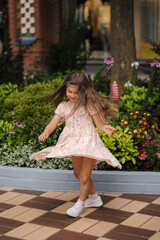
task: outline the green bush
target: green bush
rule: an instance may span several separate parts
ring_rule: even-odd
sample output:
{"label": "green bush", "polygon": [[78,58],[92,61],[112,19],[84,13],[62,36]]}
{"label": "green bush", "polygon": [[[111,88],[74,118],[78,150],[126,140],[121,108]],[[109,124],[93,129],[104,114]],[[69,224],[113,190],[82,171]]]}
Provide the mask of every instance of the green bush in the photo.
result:
{"label": "green bush", "polygon": [[134,146],[138,146],[138,154],[136,158],[136,166],[133,167],[131,164],[125,164],[125,169],[144,170],[148,169],[151,170],[156,170],[160,169],[160,162],[158,159],[158,154],[160,150],[159,141],[160,137],[158,125],[158,120],[157,118],[152,116],[153,115],[149,112],[145,112],[142,108],[141,111],[139,111],[128,113],[122,113],[120,117],[116,122],[117,125],[121,125],[121,129],[126,129],[126,126],[128,130],[127,132],[132,138]]}
{"label": "green bush", "polygon": [[160,109],[160,89],[156,88],[153,88],[152,96],[148,98],[148,103],[150,108],[155,108]]}
{"label": "green bush", "polygon": [[15,125],[6,121],[0,120],[0,147],[6,145],[11,148],[14,148],[16,146],[20,146],[22,142],[22,138],[21,137],[23,133],[23,129],[21,127],[21,129],[19,128]]}
{"label": "green bush", "polygon": [[6,84],[1,84],[0,87],[0,118],[2,118],[4,111],[5,107],[4,109],[4,102],[5,98],[13,92],[18,92],[18,90],[17,85],[14,85],[10,83]]}
{"label": "green bush", "polygon": [[[0,152],[1,156],[0,165],[46,168],[65,169],[72,169],[72,163],[70,158],[58,159],[45,159],[38,162],[29,160],[29,156],[34,152],[38,151],[46,147],[56,144],[59,136],[63,129],[65,123],[61,123],[49,137],[43,142],[38,142],[38,135],[42,132],[44,128],[52,118],[52,111],[54,114],[55,105],[50,103],[46,105],[44,104],[45,98],[40,98],[32,99],[32,97],[39,97],[49,93],[60,85],[65,75],[58,75],[62,77],[53,80],[40,83],[32,84],[19,91],[16,85],[4,85],[0,87],[2,103],[1,108],[2,109],[1,113],[3,121],[1,121],[2,126],[0,133]],[[113,121],[112,124],[116,128],[116,132],[112,137],[104,133],[100,132],[99,133],[105,145],[117,158],[123,164],[123,170],[160,170],[160,140],[159,128],[160,120],[160,101],[159,88],[154,88],[151,95],[148,98],[148,104],[144,109],[143,104],[145,100],[147,88],[134,86],[130,87],[127,86],[119,104],[120,112],[119,118]],[[94,170],[114,170],[114,168],[110,166],[105,162],[101,162],[95,166]],[[21,122],[26,125],[24,129],[16,129],[16,125],[12,124],[16,121]],[[14,130],[17,134],[9,136],[9,130]],[[16,144],[23,147],[15,146]]]}
{"label": "green bush", "polygon": [[29,160],[29,156],[31,155],[34,150],[33,146],[29,146],[29,144],[19,147],[18,146],[13,149],[9,148],[6,144],[5,146],[0,148],[0,154],[1,156],[0,161],[0,165],[3,166],[7,166],[24,167],[35,167],[36,165],[36,161],[31,161]]}
{"label": "green bush", "polygon": [[1,76],[0,80],[0,84],[6,83],[10,82],[16,84],[20,86],[23,86],[24,84],[24,80],[23,76],[24,72],[24,56],[26,52],[31,46],[37,42],[37,40],[32,44],[24,45],[23,46],[19,37],[17,44],[18,50],[19,51],[15,54],[14,55],[13,50],[11,44],[11,39],[9,38],[9,34],[7,34],[6,39],[6,47],[5,45],[6,51],[0,55],[0,76]]}
{"label": "green bush", "polygon": [[29,158],[33,152],[34,150],[34,146],[33,146],[28,143],[28,144],[21,146],[23,147],[18,147],[18,146],[13,150],[14,149],[10,149],[6,144],[5,146],[0,148],[0,157],[1,155],[0,161],[0,165],[3,166],[25,167],[35,168],[52,169],[73,169],[72,164],[71,158],[65,157],[67,158],[60,159],[56,158],[48,159],[40,160],[42,161],[30,160]]}
{"label": "green bush", "polygon": [[125,128],[124,131],[121,127],[117,126],[115,129],[115,133],[113,136],[109,136],[108,134],[99,131],[99,134],[103,141],[105,146],[110,150],[115,157],[117,157],[119,161],[123,164],[127,162],[128,161],[132,161],[134,165],[135,163],[136,165],[136,157],[138,154],[138,146],[134,145],[133,141],[132,136],[128,134],[128,132],[129,128]]}
{"label": "green bush", "polygon": [[[113,141],[115,135],[109,139],[108,135],[104,135],[106,139],[106,146],[114,148],[113,150],[115,150],[114,154],[119,160],[119,156],[123,165],[126,170],[160,170],[160,162],[158,158],[160,150],[159,142],[160,136],[159,132],[160,116],[160,99],[159,88],[152,89],[152,94],[148,98],[147,105],[143,105],[146,98],[147,89],[143,87],[138,87],[134,85],[130,87],[129,86],[125,87],[125,92],[121,99],[119,103],[120,114],[118,119],[114,120],[113,125],[116,126],[121,126],[122,131],[127,131],[126,134],[127,134],[124,140],[128,141],[130,138],[132,141],[133,147],[137,149],[138,154],[132,158],[132,161],[126,161],[124,157],[122,157],[124,153],[122,149],[115,149]],[[111,142],[111,146],[107,145]]]}
{"label": "green bush", "polygon": [[[62,82],[62,79],[55,79],[51,82],[45,83],[40,83],[32,84],[28,86],[26,86],[22,92],[16,91],[10,94],[4,101],[4,110],[3,119],[8,121],[10,122],[17,121],[22,123],[26,126],[24,130],[24,134],[23,137],[27,140],[30,138],[37,138],[38,134],[42,132],[44,128],[49,122],[53,116],[55,106],[50,103],[46,104],[44,104],[45,98],[36,98],[49,93],[59,86]],[[32,98],[35,97],[35,99]]]}
{"label": "green bush", "polygon": [[38,82],[44,82],[46,83],[52,81],[54,79],[54,75],[50,75],[46,72],[37,70],[38,69],[33,69],[35,70],[30,70],[26,72],[25,71],[24,78],[24,85],[27,86],[31,84],[34,84]]}
{"label": "green bush", "polygon": [[144,101],[147,91],[147,90],[144,86],[142,87],[134,86],[134,84],[131,88],[130,86],[125,87],[125,93],[122,97],[121,95],[121,101],[119,103],[119,111],[122,112],[134,112],[138,110],[140,110],[141,106]]}
{"label": "green bush", "polygon": [[102,66],[99,70],[98,70],[93,79],[93,86],[96,90],[97,91],[107,96],[109,95],[110,89],[110,72],[106,70],[105,70],[107,65],[105,64],[103,65]]}

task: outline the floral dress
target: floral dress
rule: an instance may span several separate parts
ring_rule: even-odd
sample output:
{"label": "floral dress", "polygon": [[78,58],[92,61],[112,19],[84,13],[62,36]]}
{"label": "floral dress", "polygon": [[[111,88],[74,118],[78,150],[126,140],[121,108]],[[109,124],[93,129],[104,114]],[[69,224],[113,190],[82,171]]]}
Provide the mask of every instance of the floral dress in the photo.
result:
{"label": "floral dress", "polygon": [[112,154],[104,145],[95,127],[92,119],[92,115],[96,114],[95,110],[91,107],[81,107],[74,112],[70,117],[69,115],[74,107],[74,103],[70,101],[66,102],[64,101],[56,107],[55,113],[65,119],[65,126],[62,132],[59,137],[57,144],[54,146],[48,147],[38,152],[31,155],[30,159],[34,159],[39,160],[46,158],[60,158],[76,156],[81,156],[90,158],[98,160],[96,162],[102,161],[106,161],[110,166],[121,168],[121,164],[119,162]]}

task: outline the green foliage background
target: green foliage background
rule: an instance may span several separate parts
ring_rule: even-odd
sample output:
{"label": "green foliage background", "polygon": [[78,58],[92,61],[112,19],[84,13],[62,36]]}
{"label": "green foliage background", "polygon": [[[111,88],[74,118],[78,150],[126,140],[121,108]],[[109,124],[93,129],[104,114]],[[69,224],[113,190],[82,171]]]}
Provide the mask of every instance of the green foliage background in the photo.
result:
{"label": "green foliage background", "polygon": [[55,79],[52,81],[47,83],[43,83],[29,84],[31,85],[25,87],[23,91],[18,91],[18,89],[15,89],[10,95],[5,98],[3,105],[3,115],[1,116],[3,119],[11,122],[16,121],[21,122],[26,125],[25,129],[24,130],[24,135],[23,137],[27,140],[31,138],[32,137],[37,137],[37,136],[48,123],[51,119],[53,115],[55,108],[54,104],[50,103],[46,104],[44,103],[46,98],[37,98],[47,94],[48,94],[53,91],[60,85],[63,80],[64,79]]}

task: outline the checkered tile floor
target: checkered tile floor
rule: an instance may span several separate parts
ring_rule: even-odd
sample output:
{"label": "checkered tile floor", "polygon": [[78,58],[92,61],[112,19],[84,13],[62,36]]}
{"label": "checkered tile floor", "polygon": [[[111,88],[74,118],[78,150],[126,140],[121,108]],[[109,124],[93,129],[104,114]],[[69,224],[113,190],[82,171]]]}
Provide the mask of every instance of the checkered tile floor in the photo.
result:
{"label": "checkered tile floor", "polygon": [[76,218],[69,217],[65,214],[66,210],[74,204],[78,197],[78,193],[68,192],[46,192],[10,189],[0,188],[0,240],[16,240],[21,239],[32,240],[105,240],[109,239],[122,240],[160,240],[160,195],[127,194],[100,194],[104,203],[103,207],[99,208],[89,208],[84,210],[80,217]]}

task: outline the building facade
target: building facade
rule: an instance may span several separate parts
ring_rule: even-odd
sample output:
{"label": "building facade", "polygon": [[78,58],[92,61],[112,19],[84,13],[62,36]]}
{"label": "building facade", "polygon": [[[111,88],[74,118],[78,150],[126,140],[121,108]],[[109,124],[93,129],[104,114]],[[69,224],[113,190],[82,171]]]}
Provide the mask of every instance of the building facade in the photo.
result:
{"label": "building facade", "polygon": [[[50,43],[57,43],[59,40],[59,36],[60,26],[65,23],[72,9],[75,8],[75,19],[77,23],[77,29],[84,25],[82,24],[88,23],[88,33],[85,38],[85,44],[86,50],[90,48],[93,50],[89,60],[91,61],[102,60],[110,54],[110,45],[111,7],[110,0],[1,0],[0,5],[0,23],[3,14],[4,8],[7,4],[8,14],[8,22],[9,34],[14,54],[18,52],[18,47],[17,42],[20,41],[24,45],[34,42],[33,46],[28,49],[25,58],[25,71],[32,69],[33,64],[36,60],[40,60],[43,55],[47,52]],[[160,0],[134,0],[134,25],[136,45],[136,54],[138,60],[152,59],[156,57],[150,49],[150,45],[145,40],[145,36],[155,41],[160,40]],[[1,22],[0,24],[0,52],[4,51],[5,47],[5,34]]]}

